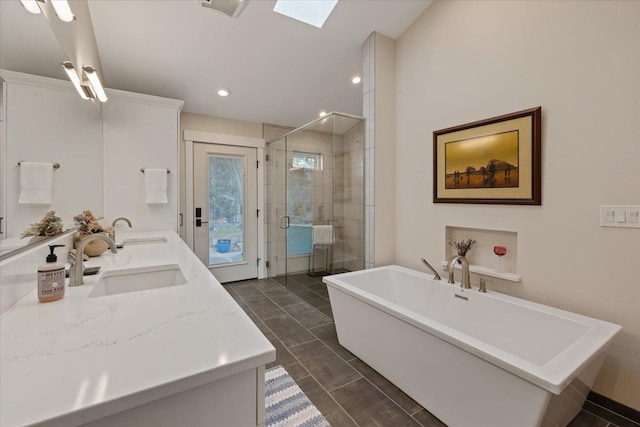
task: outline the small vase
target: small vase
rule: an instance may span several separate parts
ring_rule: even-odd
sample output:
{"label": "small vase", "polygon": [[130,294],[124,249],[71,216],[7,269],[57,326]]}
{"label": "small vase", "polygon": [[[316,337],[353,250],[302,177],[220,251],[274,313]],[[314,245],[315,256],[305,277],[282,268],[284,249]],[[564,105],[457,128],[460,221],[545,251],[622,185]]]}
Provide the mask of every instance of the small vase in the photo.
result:
{"label": "small vase", "polygon": [[[90,242],[85,246],[84,250],[84,254],[90,257],[95,257],[100,256],[108,247],[109,249],[109,244],[103,240],[95,240]],[[95,234],[77,234],[74,238],[74,248],[77,248],[81,240],[89,237]],[[100,233],[105,235],[105,233]]]}
{"label": "small vase", "polygon": [[[458,252],[457,255],[460,256],[465,257],[466,255],[466,251],[464,252]],[[462,264],[461,260],[458,259],[457,262],[458,264]]]}

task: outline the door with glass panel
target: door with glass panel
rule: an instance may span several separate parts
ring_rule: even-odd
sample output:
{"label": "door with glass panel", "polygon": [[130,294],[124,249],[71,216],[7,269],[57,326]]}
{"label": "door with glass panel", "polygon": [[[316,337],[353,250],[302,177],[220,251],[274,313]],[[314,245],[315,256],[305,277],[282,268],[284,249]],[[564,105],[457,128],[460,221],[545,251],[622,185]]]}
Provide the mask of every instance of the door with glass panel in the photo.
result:
{"label": "door with glass panel", "polygon": [[194,247],[196,255],[212,272],[221,283],[254,278],[258,277],[257,238],[258,223],[257,192],[257,152],[256,148],[236,147],[212,144],[194,143]]}

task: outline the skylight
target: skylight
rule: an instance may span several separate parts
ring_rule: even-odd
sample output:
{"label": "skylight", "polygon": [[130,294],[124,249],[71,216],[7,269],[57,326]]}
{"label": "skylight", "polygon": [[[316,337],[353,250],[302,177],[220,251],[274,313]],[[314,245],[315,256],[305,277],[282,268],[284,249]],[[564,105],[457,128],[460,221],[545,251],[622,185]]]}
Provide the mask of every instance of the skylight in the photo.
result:
{"label": "skylight", "polygon": [[318,28],[322,27],[338,1],[339,0],[277,0],[274,11],[284,15],[303,22]]}

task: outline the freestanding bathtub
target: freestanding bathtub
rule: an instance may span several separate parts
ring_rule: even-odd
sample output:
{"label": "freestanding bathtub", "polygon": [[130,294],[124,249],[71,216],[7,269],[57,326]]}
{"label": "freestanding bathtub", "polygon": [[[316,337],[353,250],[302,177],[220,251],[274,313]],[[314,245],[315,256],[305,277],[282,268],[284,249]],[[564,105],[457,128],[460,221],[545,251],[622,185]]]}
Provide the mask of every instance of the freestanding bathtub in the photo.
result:
{"label": "freestanding bathtub", "polygon": [[604,348],[622,328],[617,325],[494,292],[480,293],[476,289],[464,290],[458,285],[434,280],[428,275],[398,266],[388,266],[326,277],[339,343],[349,350],[392,382],[450,427],[565,427],[580,410],[604,359]]}

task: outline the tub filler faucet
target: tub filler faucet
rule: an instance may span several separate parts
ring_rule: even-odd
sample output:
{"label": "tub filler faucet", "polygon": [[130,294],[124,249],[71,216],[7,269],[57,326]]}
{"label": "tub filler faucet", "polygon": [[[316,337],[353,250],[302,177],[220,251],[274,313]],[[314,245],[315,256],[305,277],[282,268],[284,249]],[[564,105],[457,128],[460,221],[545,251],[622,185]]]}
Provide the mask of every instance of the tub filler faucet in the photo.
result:
{"label": "tub filler faucet", "polygon": [[421,262],[434,274],[434,280],[441,280],[441,278],[437,271],[423,258],[420,258]]}
{"label": "tub filler faucet", "polygon": [[455,265],[458,260],[460,260],[462,267],[461,288],[466,289],[471,289],[470,282],[469,266],[468,262],[464,256],[454,255],[449,260],[446,268],[448,272],[449,276],[448,284],[454,284],[454,275]]}

